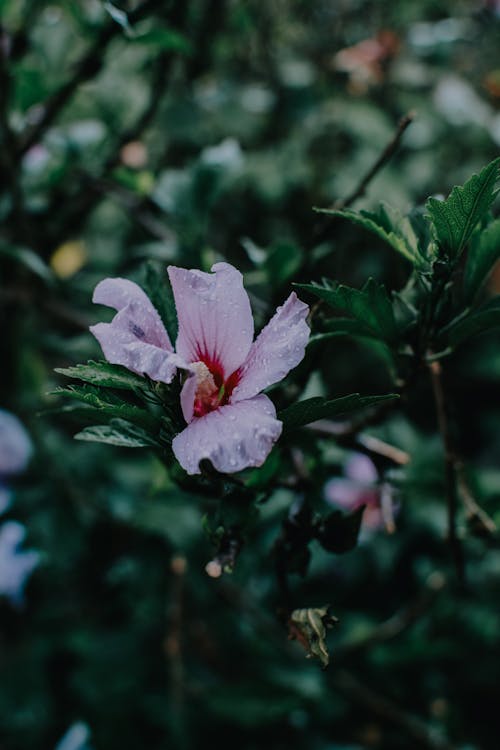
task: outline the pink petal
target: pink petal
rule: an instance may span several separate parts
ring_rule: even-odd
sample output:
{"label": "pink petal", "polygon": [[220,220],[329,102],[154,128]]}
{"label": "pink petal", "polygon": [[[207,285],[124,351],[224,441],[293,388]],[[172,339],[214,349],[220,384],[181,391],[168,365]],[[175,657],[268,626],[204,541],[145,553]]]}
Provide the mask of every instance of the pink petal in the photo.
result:
{"label": "pink petal", "polygon": [[127,310],[128,314],[127,322],[130,330],[134,333],[136,337],[163,349],[174,351],[159,314],[144,291],[138,285],[131,281],[123,278],[109,278],[102,281],[96,286],[93,296],[93,302],[111,307],[118,311]]}
{"label": "pink petal", "polygon": [[354,452],[349,455],[344,468],[344,472],[349,479],[369,485],[377,483],[378,477],[378,473],[374,463],[367,455],[358,452]]}
{"label": "pink petal", "polygon": [[296,294],[292,293],[283,305],[279,307],[271,320],[263,329],[252,346],[249,354],[241,369],[239,382],[233,392],[231,399],[232,403],[253,397],[267,387],[283,379],[291,369],[298,365],[304,356],[305,348],[309,338],[310,330],[305,320],[309,311],[308,306],[297,298]]}
{"label": "pink petal", "polygon": [[365,487],[349,479],[339,477],[328,480],[324,488],[325,497],[328,503],[344,510],[354,510],[362,504],[366,491]]}
{"label": "pink petal", "polygon": [[154,380],[169,383],[173,378],[177,368],[183,364],[173,351],[169,338],[158,313],[142,289],[136,284],[125,279],[105,279],[96,286],[93,298],[94,302],[113,307],[119,311],[110,323],[100,323],[91,327],[90,330],[99,342],[107,360],[114,364],[120,364],[139,374],[146,374]]}
{"label": "pink petal", "polygon": [[343,477],[334,477],[325,483],[324,492],[325,498],[329,504],[348,511],[354,511],[363,504],[369,508],[380,508],[380,493],[377,487],[371,486]]}
{"label": "pink petal", "polygon": [[176,304],[179,326],[176,351],[187,362],[204,361],[221,367],[225,378],[229,377],[243,363],[249,352],[253,337],[253,320],[248,295],[244,289],[242,275],[232,266],[226,263],[217,263],[212,268],[213,273],[207,273],[197,270],[191,270],[170,266],[168,270]]}
{"label": "pink petal", "polygon": [[182,467],[190,474],[200,474],[199,464],[202,459],[209,459],[217,471],[225,473],[234,473],[248,467],[254,467],[262,465],[282,432],[282,423],[277,420],[274,405],[266,396],[261,395],[249,400],[224,406],[199,418],[195,418],[181,433],[174,438],[172,445],[174,453]]}

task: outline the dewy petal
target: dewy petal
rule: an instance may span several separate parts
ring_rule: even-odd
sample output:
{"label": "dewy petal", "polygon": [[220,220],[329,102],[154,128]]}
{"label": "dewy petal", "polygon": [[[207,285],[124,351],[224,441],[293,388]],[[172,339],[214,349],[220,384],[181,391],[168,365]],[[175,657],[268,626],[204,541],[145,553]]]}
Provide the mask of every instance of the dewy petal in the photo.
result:
{"label": "dewy petal", "polygon": [[232,403],[253,397],[267,387],[283,379],[291,369],[297,366],[304,356],[305,348],[309,338],[310,330],[305,320],[309,311],[309,307],[298,298],[293,291],[283,305],[279,307],[271,320],[263,329],[252,346],[248,356],[240,371],[239,382],[233,392],[231,399]]}
{"label": "dewy petal", "polygon": [[254,467],[262,465],[282,431],[282,423],[276,419],[276,412],[273,404],[268,397],[261,395],[252,399],[234,404],[229,404],[192,421],[181,433],[174,438],[172,445],[174,453],[183,468],[190,474],[200,474],[199,464],[202,459],[209,459],[217,471],[225,473],[234,473],[248,467]]}
{"label": "dewy petal", "polygon": [[179,326],[176,351],[187,362],[203,361],[221,367],[223,377],[228,378],[245,361],[251,346],[254,331],[252,315],[248,296],[243,286],[243,279],[241,273],[228,263],[217,263],[212,268],[212,273],[169,266],[168,271],[175,299]]}
{"label": "dewy petal", "polygon": [[169,338],[158,313],[145,293],[139,286],[129,280],[117,278],[101,281],[96,288],[93,297],[94,302],[116,308],[118,312],[111,323],[100,323],[91,327],[90,330],[99,342],[107,360],[114,364],[120,364],[139,374],[146,374],[154,380],[169,383],[173,378],[178,367],[183,365],[175,354]]}
{"label": "dewy petal", "polygon": [[137,338],[163,349],[174,350],[159,314],[144,291],[136,284],[129,280],[121,278],[109,278],[102,281],[96,286],[93,296],[93,302],[115,308],[118,312],[127,310],[129,329]]}

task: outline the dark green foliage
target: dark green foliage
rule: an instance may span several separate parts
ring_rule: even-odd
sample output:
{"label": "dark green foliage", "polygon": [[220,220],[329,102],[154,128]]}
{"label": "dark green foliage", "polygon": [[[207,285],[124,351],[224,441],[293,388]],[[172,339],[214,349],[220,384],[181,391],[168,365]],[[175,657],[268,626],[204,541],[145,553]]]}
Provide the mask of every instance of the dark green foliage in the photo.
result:
{"label": "dark green foliage", "polygon": [[398,394],[392,394],[376,396],[362,396],[357,393],[331,400],[318,397],[314,397],[295,404],[280,412],[278,416],[283,423],[285,429],[289,431],[321,419],[331,419],[347,415],[356,410],[369,408],[398,398]]}
{"label": "dark green foliage", "polygon": [[[38,550],[40,563],[26,583],[24,605],[0,593],[0,743],[2,750],[68,750],[61,741],[71,726],[87,737],[76,750],[196,750],[201,747],[288,750],[498,750],[498,716],[500,455],[499,221],[495,179],[498,167],[498,16],[494,2],[304,2],[119,0],[114,3],[2,0],[0,39],[0,376],[1,406],[20,416],[35,445],[25,473],[0,479],[1,530],[14,521],[27,530],[16,554]],[[242,270],[259,331],[293,289],[310,307],[311,344],[299,366],[268,392],[286,426],[264,465],[222,476],[205,460],[200,476],[188,477],[172,455],[171,441],[185,426],[179,402],[181,378],[166,386],[105,362],[87,327],[115,313],[91,303],[93,288],[106,276],[134,279],[148,293],[174,342],[178,323],[166,272],[168,264],[205,270],[224,259]],[[351,202],[364,177],[392,143],[400,116],[410,109],[418,114],[376,174]],[[394,534],[375,527],[386,488],[393,499]],[[449,545],[450,492],[466,577],[460,585],[456,550]],[[335,504],[331,482],[344,493],[344,505]],[[347,507],[351,498],[367,502],[365,512]],[[326,606],[340,619],[335,630]],[[0,583],[7,568],[0,552]]]}
{"label": "dark green foliage", "polygon": [[323,519],[315,528],[315,536],[325,550],[333,553],[340,554],[348,552],[354,549],[357,543],[363,515],[365,508],[366,507],[362,506],[346,516],[339,511],[334,511]]}
{"label": "dark green foliage", "polygon": [[493,161],[478,174],[473,176],[462,186],[455,186],[447,199],[443,201],[431,197],[427,203],[427,210],[433,226],[435,241],[439,252],[451,260],[457,259],[467,244],[477,224],[483,219],[490,209],[495,196],[495,185],[498,179],[499,158]]}

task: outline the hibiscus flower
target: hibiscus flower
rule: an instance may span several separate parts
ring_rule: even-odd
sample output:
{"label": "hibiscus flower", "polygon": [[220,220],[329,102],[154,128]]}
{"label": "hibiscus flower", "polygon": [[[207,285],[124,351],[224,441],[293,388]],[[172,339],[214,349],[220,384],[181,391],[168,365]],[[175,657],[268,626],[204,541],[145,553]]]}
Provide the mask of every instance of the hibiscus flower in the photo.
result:
{"label": "hibiscus flower", "polygon": [[261,391],[282,379],[302,360],[310,332],[306,321],[309,308],[292,293],[254,341],[254,327],[250,304],[241,273],[228,263],[216,263],[210,273],[169,266],[168,271],[174,295],[179,326],[175,352],[158,313],[142,289],[126,279],[106,279],[96,286],[93,301],[115,308],[118,312],[110,324],[100,323],[90,328],[101,346],[107,360],[158,381],[170,383],[178,370],[182,371],[181,407],[187,427],[174,438],[172,445],[175,456],[188,474],[198,474],[200,461],[207,458],[219,472],[230,473],[262,465],[282,431],[273,402]]}

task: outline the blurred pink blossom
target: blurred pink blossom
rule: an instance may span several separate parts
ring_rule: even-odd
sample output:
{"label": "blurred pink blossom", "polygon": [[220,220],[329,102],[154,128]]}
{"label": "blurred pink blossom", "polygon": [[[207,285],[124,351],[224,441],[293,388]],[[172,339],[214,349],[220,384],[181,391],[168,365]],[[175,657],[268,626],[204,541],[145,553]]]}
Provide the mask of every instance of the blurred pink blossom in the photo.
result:
{"label": "blurred pink blossom", "polygon": [[329,504],[346,511],[354,511],[364,504],[366,506],[363,514],[362,527],[364,532],[372,533],[385,527],[388,532],[394,530],[391,488],[386,484],[380,484],[377,469],[369,457],[361,453],[353,452],[349,456],[344,466],[344,476],[331,478],[326,484],[324,490],[325,498]]}
{"label": "blurred pink blossom", "polygon": [[171,382],[177,370],[182,370],[184,379],[181,395],[181,406],[187,427],[174,438],[172,446],[175,455],[188,474],[200,473],[199,462],[207,458],[218,471],[231,473],[262,464],[281,433],[282,423],[277,419],[274,404],[261,391],[284,378],[303,358],[310,331],[305,321],[309,308],[292,293],[253,342],[254,325],[248,296],[244,288],[242,274],[228,263],[216,263],[210,273],[170,266],[168,271],[174,295],[179,326],[175,352],[159,316],[149,299],[137,285],[124,279],[105,279],[96,288],[93,301],[116,308],[118,313],[110,324],[100,323],[90,329],[99,341],[108,361],[123,365],[136,372],[167,383]]}

